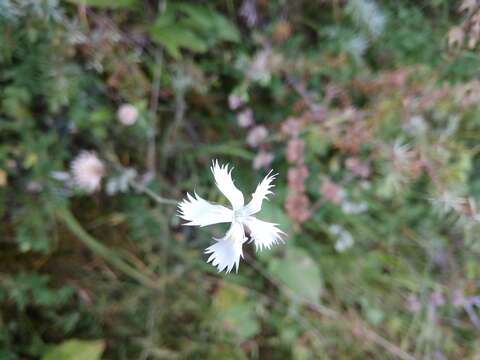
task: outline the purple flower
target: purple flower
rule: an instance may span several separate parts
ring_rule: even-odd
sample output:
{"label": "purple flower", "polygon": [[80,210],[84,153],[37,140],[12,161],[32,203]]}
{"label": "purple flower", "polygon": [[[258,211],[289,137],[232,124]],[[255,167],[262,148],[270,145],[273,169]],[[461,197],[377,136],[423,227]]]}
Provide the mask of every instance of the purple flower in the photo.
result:
{"label": "purple flower", "polygon": [[250,130],[247,136],[247,143],[252,147],[257,147],[265,140],[268,135],[268,131],[265,126],[261,125],[257,126],[256,126]]}
{"label": "purple flower", "polygon": [[251,109],[247,109],[237,114],[237,122],[240,127],[245,128],[246,128],[254,124],[254,122],[253,113]]}
{"label": "purple flower", "polygon": [[273,160],[274,159],[274,155],[272,153],[264,151],[265,150],[260,150],[253,160],[253,168],[257,170],[261,168],[268,168]]}

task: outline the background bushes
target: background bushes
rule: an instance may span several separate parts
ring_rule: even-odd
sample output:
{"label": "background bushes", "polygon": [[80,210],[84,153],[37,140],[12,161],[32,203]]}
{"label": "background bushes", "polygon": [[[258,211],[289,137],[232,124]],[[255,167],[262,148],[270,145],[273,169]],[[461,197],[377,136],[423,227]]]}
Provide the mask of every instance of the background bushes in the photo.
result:
{"label": "background bushes", "polygon": [[[344,358],[457,359],[478,357],[479,258],[477,201],[480,195],[478,141],[480,129],[477,39],[480,35],[480,13],[476,1],[389,1],[357,0],[275,1],[253,0],[234,1],[46,0],[4,0],[0,5],[0,358],[11,359],[143,359]],[[279,174],[274,194],[263,213],[289,234],[285,243],[268,252],[248,251],[238,274],[220,275],[203,260],[203,249],[224,230],[221,225],[199,230],[183,227],[175,214],[175,202],[194,189],[210,201],[225,202],[214,186],[208,169],[212,158],[233,164],[237,185],[248,194],[271,167]],[[92,174],[77,165],[84,155],[97,164]],[[97,176],[100,186],[81,186]]]}

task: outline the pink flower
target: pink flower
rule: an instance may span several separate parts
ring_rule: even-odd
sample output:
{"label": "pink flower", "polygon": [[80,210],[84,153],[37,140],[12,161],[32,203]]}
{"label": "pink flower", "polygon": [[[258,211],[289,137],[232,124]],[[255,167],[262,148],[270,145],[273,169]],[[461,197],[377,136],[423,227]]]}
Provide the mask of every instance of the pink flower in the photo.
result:
{"label": "pink flower", "polygon": [[246,22],[249,27],[252,27],[256,25],[258,20],[258,15],[256,9],[256,4],[255,0],[244,0],[240,8],[240,16],[244,18]]}
{"label": "pink flower", "polygon": [[326,108],[322,106],[317,104],[313,104],[311,110],[311,116],[313,121],[317,121],[320,122],[325,121],[327,116],[327,112]]}
{"label": "pink flower", "polygon": [[451,28],[448,34],[448,46],[452,48],[456,47],[460,47],[463,45],[465,37],[465,33],[463,29],[459,26]]}
{"label": "pink flower", "polygon": [[239,107],[243,105],[243,101],[241,97],[235,94],[230,94],[228,98],[228,101],[229,107],[231,110],[235,110],[239,108]]}
{"label": "pink flower", "polygon": [[344,197],[344,191],[341,187],[334,183],[329,180],[324,180],[320,188],[320,192],[321,194],[327,201],[337,205],[339,205],[342,201]]}
{"label": "pink flower", "polygon": [[415,294],[411,294],[407,297],[406,302],[406,306],[409,311],[413,313],[415,313],[421,310],[422,305],[418,298]]}
{"label": "pink flower", "polygon": [[288,181],[288,187],[292,190],[298,192],[302,192],[305,190],[304,183],[309,173],[308,168],[304,165],[300,165],[293,167],[289,168],[287,177]]}
{"label": "pink flower", "polygon": [[289,117],[282,123],[281,130],[282,132],[287,135],[292,136],[298,136],[300,129],[300,124],[299,120],[293,117]]}
{"label": "pink flower", "polygon": [[355,175],[362,178],[367,178],[370,174],[370,166],[366,163],[355,157],[351,157],[347,159],[345,163],[348,170],[349,170]]}
{"label": "pink flower", "polygon": [[287,144],[286,157],[288,162],[291,163],[295,163],[300,161],[303,160],[303,159],[305,144],[303,140],[299,138],[292,138]]}
{"label": "pink flower", "polygon": [[299,223],[303,223],[310,218],[311,214],[310,209],[309,211],[310,203],[308,197],[302,193],[290,192],[287,197],[285,204],[285,208],[288,216],[293,220]]}
{"label": "pink flower", "polygon": [[467,301],[462,291],[457,289],[457,290],[454,291],[452,297],[452,305],[455,307],[461,307],[465,305]]}
{"label": "pink flower", "polygon": [[126,126],[128,126],[132,125],[137,121],[139,113],[136,107],[130,104],[124,104],[119,107],[119,108],[117,112],[117,117],[120,123]]}
{"label": "pink flower", "polygon": [[262,143],[266,138],[268,135],[268,131],[265,126],[261,125],[257,126],[256,126],[250,130],[247,136],[247,143],[252,147],[256,147]]}
{"label": "pink flower", "polygon": [[437,290],[430,294],[430,303],[434,306],[438,307],[439,306],[443,306],[445,303],[445,299],[441,291]]}
{"label": "pink flower", "polygon": [[98,157],[96,153],[92,151],[83,151],[71,162],[71,171],[75,185],[89,193],[92,193],[100,188],[102,178],[105,172],[105,167],[102,161]]}
{"label": "pink flower", "polygon": [[261,168],[268,168],[273,160],[274,159],[274,155],[272,153],[264,151],[265,150],[260,150],[260,151],[255,157],[253,160],[253,168],[257,170]]}
{"label": "pink flower", "polygon": [[245,128],[246,128],[254,124],[254,122],[253,113],[251,109],[247,109],[237,114],[237,122],[240,127]]}

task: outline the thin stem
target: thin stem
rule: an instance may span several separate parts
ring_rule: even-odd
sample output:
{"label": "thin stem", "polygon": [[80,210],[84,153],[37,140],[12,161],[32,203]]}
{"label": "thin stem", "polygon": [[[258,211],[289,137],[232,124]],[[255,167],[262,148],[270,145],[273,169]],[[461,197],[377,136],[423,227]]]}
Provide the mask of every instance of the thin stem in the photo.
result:
{"label": "thin stem", "polygon": [[148,188],[144,185],[137,182],[133,180],[130,180],[129,183],[132,187],[133,188],[139,192],[143,193],[148,196],[159,204],[174,205],[176,206],[179,203],[175,200],[166,198],[160,196],[153,191]]}
{"label": "thin stem", "polygon": [[103,244],[87,233],[71,212],[67,208],[57,211],[57,216],[71,232],[93,252],[97,255],[101,257],[111,265],[122,272],[126,275],[136,280],[143,285],[149,288],[157,288],[157,283],[148,276],[134,268],[124,261],[116,254],[105,246]]}
{"label": "thin stem", "polygon": [[156,135],[158,104],[160,92],[160,85],[161,75],[163,63],[163,54],[161,49],[155,49],[155,61],[154,76],[152,86],[151,96],[150,101],[150,113],[152,117],[154,122],[153,126],[153,130],[149,141],[147,153],[147,161],[148,177],[151,178],[155,177],[157,171],[156,166]]}
{"label": "thin stem", "polygon": [[[173,205],[177,205],[177,200],[165,198],[157,194],[146,186],[143,181],[141,182],[137,181],[131,178],[128,182],[131,187],[137,191],[144,194],[148,196],[155,201],[160,204]],[[120,163],[116,155],[112,152],[106,154],[106,157],[114,168],[119,171],[125,171],[125,169]]]}
{"label": "thin stem", "polygon": [[177,84],[175,91],[175,107],[174,120],[165,131],[165,134],[163,140],[162,152],[163,162],[161,165],[163,170],[165,168],[167,159],[170,154],[171,150],[171,146],[176,140],[178,130],[182,125],[184,121],[186,109],[185,93],[187,89],[187,84],[183,83],[185,80],[181,78],[180,72],[181,71],[177,70],[177,75],[176,81],[180,84]]}

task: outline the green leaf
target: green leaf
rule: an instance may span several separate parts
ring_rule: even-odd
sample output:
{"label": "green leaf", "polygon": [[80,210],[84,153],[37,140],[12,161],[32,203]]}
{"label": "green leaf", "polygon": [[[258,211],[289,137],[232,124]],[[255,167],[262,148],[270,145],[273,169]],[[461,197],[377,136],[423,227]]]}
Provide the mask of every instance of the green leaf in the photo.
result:
{"label": "green leaf", "polygon": [[103,340],[86,341],[75,339],[71,339],[53,347],[42,356],[42,360],[100,360],[105,347],[105,344]]}
{"label": "green leaf", "polygon": [[83,5],[101,8],[133,8],[138,4],[138,0],[65,0],[73,4]]}
{"label": "green leaf", "polygon": [[186,4],[178,4],[176,8],[187,15],[186,23],[200,31],[208,32],[208,33],[222,40],[237,42],[240,40],[240,35],[235,25],[222,15],[209,7]]}
{"label": "green leaf", "polygon": [[188,15],[187,19],[190,25],[200,30],[213,29],[214,25],[212,21],[214,16],[212,15],[213,11],[208,8],[204,6],[199,6],[188,4],[177,4],[176,8],[187,15]]}
{"label": "green leaf", "polygon": [[244,149],[239,142],[230,141],[223,144],[208,145],[204,145],[197,150],[203,155],[216,156],[222,155],[226,155],[236,157],[247,160],[251,160],[253,157],[252,153]]}
{"label": "green leaf", "polygon": [[166,27],[171,26],[175,24],[175,14],[174,7],[172,6],[167,6],[167,7],[164,12],[157,17],[154,24],[155,27]]}
{"label": "green leaf", "polygon": [[238,42],[240,37],[237,28],[227,19],[222,15],[210,8],[205,6],[185,4],[172,4],[167,7],[166,11],[157,18],[154,24],[149,30],[153,40],[163,45],[168,53],[175,58],[179,58],[181,48],[200,53],[204,52],[213,46],[220,40]]}
{"label": "green leaf", "polygon": [[220,39],[233,42],[240,42],[240,34],[236,26],[226,18],[220,14],[216,13],[212,20],[215,24],[216,32]]}
{"label": "green leaf", "polygon": [[194,33],[188,29],[177,25],[167,26],[154,26],[150,30],[151,35],[153,40],[163,45],[170,55],[175,58],[180,58],[180,53],[179,48],[184,48],[196,52],[204,52],[208,49],[206,43]]}
{"label": "green leaf", "polygon": [[[290,220],[283,210],[281,202],[274,196],[276,195],[271,195],[268,200],[264,201],[262,204],[262,210],[259,216],[262,220],[272,222],[278,224],[282,231],[289,233],[292,228],[292,224]],[[278,193],[278,188],[274,190]]]}
{"label": "green leaf", "polygon": [[291,246],[287,248],[284,259],[272,259],[269,265],[270,275],[277,279],[286,286],[289,292],[298,296],[300,302],[306,302],[314,304],[318,304],[320,294],[323,288],[323,279],[318,266],[305,250]]}
{"label": "green leaf", "polygon": [[220,321],[224,328],[236,335],[239,341],[243,341],[257,334],[260,329],[255,311],[256,303],[248,299],[246,291],[244,289],[229,285],[224,285],[216,292],[213,303],[213,307],[217,318]]}

